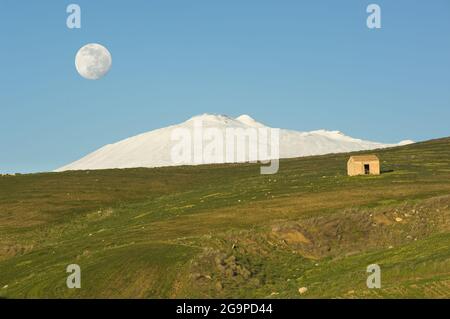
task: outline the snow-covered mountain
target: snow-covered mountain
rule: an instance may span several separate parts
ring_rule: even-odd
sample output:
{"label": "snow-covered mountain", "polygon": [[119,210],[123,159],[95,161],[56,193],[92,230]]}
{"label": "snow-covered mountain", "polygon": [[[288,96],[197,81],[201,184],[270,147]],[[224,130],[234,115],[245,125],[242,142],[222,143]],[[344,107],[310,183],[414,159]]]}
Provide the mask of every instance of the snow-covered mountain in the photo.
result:
{"label": "snow-covered mountain", "polygon": [[[194,144],[195,130],[201,122],[203,132],[213,129],[215,133],[225,135],[231,129],[250,129],[263,131],[270,128],[247,115],[242,115],[236,118],[222,115],[203,114],[192,118],[180,124],[151,131],[128,138],[113,144],[108,144],[80,159],[56,170],[57,171],[95,169],[145,167],[155,167],[199,164],[194,155],[186,162],[181,164],[174,162],[172,153],[175,146],[178,142],[174,138],[174,133],[193,133],[187,140]],[[403,141],[397,144],[386,144],[358,139],[347,136],[338,131],[319,130],[307,132],[279,129],[279,158],[286,158],[365,150],[369,150],[408,144],[413,141]],[[226,160],[210,160],[204,158],[202,164],[224,162]],[[208,144],[210,137],[204,137],[204,144]],[[258,138],[258,146],[265,142]],[[224,143],[215,144],[225,148]]]}

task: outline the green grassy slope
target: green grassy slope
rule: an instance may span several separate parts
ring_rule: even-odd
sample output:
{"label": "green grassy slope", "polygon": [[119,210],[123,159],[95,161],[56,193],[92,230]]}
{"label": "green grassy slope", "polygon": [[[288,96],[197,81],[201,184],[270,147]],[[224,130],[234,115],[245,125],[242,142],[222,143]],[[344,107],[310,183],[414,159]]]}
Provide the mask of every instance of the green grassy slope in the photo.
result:
{"label": "green grassy slope", "polygon": [[[349,154],[341,154],[283,160],[276,175],[259,175],[259,165],[247,164],[163,168],[65,172],[0,177],[0,298],[28,297],[87,298],[110,297],[142,298],[211,297],[306,298],[322,297],[341,298],[450,297],[450,137],[396,148],[373,151],[380,157],[384,173],[379,176],[346,177],[346,161]],[[82,289],[66,289],[66,266],[74,263],[80,265],[82,272]],[[373,263],[380,264],[382,271],[382,289],[366,288],[366,267]],[[307,287],[308,291],[300,296],[298,287]]]}

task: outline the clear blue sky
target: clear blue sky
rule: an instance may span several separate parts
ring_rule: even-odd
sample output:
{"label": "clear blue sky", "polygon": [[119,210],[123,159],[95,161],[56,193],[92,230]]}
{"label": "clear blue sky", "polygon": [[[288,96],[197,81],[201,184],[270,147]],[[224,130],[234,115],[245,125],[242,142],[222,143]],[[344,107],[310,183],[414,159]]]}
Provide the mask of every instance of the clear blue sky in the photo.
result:
{"label": "clear blue sky", "polygon": [[[271,126],[301,130],[325,129],[340,130],[351,136],[383,142],[397,142],[403,139],[423,140],[450,135],[450,4],[449,0],[409,1],[254,0],[62,1],[32,1],[2,0],[0,7],[0,105],[1,111],[0,134],[0,172],[30,172],[51,170],[77,159],[102,146],[142,132],[180,122],[199,113],[219,113],[234,116],[246,113]],[[78,75],[74,66],[74,57],[79,47],[91,42],[96,42],[107,46],[113,56],[113,67],[107,76],[97,81],[85,80]],[[366,26],[366,6],[371,3],[380,4],[382,11],[382,30],[369,30]],[[74,31],[66,27],[66,5],[77,2],[82,8],[82,28]]]}

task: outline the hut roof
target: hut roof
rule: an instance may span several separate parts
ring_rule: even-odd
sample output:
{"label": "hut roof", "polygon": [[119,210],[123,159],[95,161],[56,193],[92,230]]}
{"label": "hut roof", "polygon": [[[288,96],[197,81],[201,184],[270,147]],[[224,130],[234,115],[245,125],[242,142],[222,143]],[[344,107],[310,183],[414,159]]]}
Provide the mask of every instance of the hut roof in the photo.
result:
{"label": "hut roof", "polygon": [[364,162],[373,161],[377,161],[379,160],[377,156],[375,155],[357,155],[355,156],[351,156],[349,160],[351,160],[355,162]]}

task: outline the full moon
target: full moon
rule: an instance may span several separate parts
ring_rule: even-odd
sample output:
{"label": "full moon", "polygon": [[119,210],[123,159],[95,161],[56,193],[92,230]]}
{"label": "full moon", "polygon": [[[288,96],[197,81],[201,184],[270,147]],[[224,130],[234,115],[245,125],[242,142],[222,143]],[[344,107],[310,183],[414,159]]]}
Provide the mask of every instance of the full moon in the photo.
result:
{"label": "full moon", "polygon": [[95,43],[91,43],[86,45],[79,49],[76,55],[75,60],[75,65],[78,72],[81,76],[87,79],[92,80],[96,80],[102,78],[110,70],[112,63],[112,58],[110,52],[103,46],[99,44]]}

